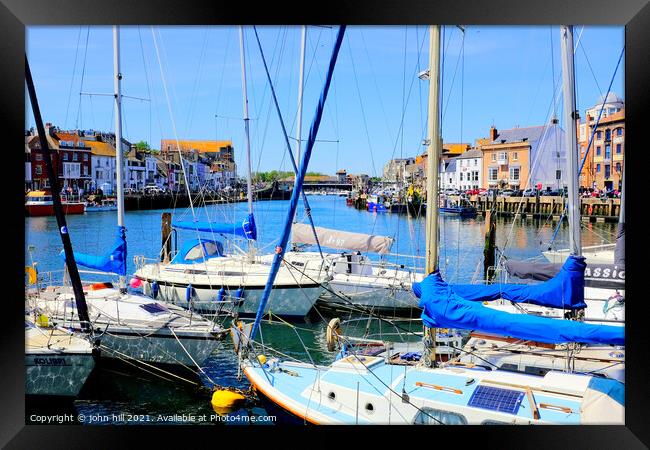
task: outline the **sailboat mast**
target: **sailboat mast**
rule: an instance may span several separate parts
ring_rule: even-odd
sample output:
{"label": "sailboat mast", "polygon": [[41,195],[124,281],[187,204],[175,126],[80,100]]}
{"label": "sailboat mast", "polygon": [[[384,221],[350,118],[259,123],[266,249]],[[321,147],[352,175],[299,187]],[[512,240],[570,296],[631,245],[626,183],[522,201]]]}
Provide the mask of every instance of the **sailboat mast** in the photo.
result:
{"label": "sailboat mast", "polygon": [[[113,26],[113,33],[114,63],[114,82],[115,112],[115,137],[116,159],[117,217],[118,227],[125,227],[124,216],[124,162],[122,142],[122,120],[121,107],[122,103],[121,86],[122,75],[120,69],[120,51],[119,26]],[[120,291],[126,292],[126,277],[120,274],[118,283]]]}
{"label": "sailboat mast", "polygon": [[301,148],[301,138],[302,116],[303,95],[304,81],[304,68],[305,56],[306,34],[306,26],[303,24],[301,35],[300,69],[299,76],[298,98],[297,121],[297,134],[296,132],[297,145],[296,160],[300,162]]}
{"label": "sailboat mast", "polygon": [[426,274],[432,273],[438,269],[438,175],[441,146],[439,116],[439,96],[440,74],[439,68],[440,60],[440,25],[431,25],[430,29],[429,72],[428,132],[429,139],[427,151],[427,184],[426,235]]}
{"label": "sailboat mast", "polygon": [[119,26],[113,26],[114,71],[115,122],[116,171],[117,213],[118,226],[124,226],[124,195],[123,164],[124,162],[122,144],[122,120],[121,107],[122,103],[121,88],[121,83],[122,75],[120,71],[120,49]]}
{"label": "sailboat mast", "polygon": [[575,93],[574,56],[573,26],[564,24],[561,28],[561,40],[564,106],[565,139],[567,152],[568,181],[567,205],[569,228],[569,247],[572,255],[581,256],[580,219],[578,188],[578,180],[579,174],[576,122],[578,115],[576,108]]}
{"label": "sailboat mast", "polygon": [[240,53],[242,73],[242,82],[243,104],[245,131],[245,136],[247,156],[247,192],[248,210],[249,214],[253,214],[252,191],[252,172],[250,147],[249,126],[248,102],[247,95],[246,70],[245,52],[244,47],[244,38],[243,27],[239,26],[240,44]]}
{"label": "sailboat mast", "polygon": [[60,186],[53,165],[51,155],[52,151],[49,147],[46,132],[44,127],[30,68],[25,54],[25,75],[28,92],[38,134],[40,146],[43,157],[50,186],[56,220],[64,250],[66,264],[72,286],[81,328],[84,332],[92,332],[90,324],[89,315],[87,306],[80,277],[75,259],[59,192]]}

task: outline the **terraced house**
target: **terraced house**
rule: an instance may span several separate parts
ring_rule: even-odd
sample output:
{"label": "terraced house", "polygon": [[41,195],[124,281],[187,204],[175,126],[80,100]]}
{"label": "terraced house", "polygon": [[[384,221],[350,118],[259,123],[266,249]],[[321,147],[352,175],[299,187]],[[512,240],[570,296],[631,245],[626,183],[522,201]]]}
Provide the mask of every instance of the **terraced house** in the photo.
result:
{"label": "terraced house", "polygon": [[547,125],[498,130],[492,125],[487,139],[482,141],[479,147],[483,154],[482,163],[482,188],[500,188],[523,189],[531,187],[537,187],[543,190],[550,189],[562,189],[566,184],[566,151],[564,141],[564,132],[558,125],[556,119]]}

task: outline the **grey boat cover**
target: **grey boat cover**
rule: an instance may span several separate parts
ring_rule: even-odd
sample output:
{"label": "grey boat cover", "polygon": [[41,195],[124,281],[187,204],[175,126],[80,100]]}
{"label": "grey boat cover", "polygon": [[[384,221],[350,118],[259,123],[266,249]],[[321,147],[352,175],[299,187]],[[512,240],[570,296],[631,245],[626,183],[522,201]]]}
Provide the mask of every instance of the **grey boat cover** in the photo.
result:
{"label": "grey boat cover", "polygon": [[616,242],[614,257],[614,263],[620,266],[625,266],[625,222],[619,222],[618,226]]}
{"label": "grey boat cover", "polygon": [[[394,240],[390,237],[349,232],[319,227],[314,227],[316,231],[320,245],[324,247],[346,250],[369,252],[384,254],[389,252]],[[292,243],[299,244],[316,245],[316,240],[310,225],[304,224],[296,223],[292,225]]]}

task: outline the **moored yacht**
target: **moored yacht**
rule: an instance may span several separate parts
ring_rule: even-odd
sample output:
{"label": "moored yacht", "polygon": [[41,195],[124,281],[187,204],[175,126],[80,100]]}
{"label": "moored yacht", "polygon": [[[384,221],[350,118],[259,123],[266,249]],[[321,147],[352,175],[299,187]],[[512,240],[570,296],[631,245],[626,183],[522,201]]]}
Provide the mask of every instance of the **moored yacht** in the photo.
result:
{"label": "moored yacht", "polygon": [[95,366],[95,360],[99,353],[90,340],[62,328],[43,324],[37,325],[31,317],[25,316],[25,392],[27,396],[60,397],[74,398],[78,395]]}

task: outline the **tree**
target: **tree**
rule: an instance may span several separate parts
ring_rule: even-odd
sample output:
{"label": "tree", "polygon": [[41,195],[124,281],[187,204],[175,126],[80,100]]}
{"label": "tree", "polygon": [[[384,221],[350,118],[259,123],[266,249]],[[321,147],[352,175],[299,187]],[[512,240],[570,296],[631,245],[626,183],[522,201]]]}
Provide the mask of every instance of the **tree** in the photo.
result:
{"label": "tree", "polygon": [[135,146],[138,151],[142,151],[147,152],[151,151],[151,149],[149,145],[146,141],[140,141],[136,143]]}

